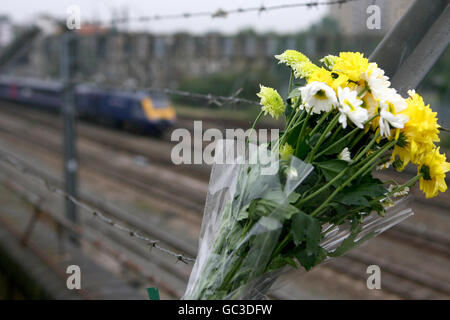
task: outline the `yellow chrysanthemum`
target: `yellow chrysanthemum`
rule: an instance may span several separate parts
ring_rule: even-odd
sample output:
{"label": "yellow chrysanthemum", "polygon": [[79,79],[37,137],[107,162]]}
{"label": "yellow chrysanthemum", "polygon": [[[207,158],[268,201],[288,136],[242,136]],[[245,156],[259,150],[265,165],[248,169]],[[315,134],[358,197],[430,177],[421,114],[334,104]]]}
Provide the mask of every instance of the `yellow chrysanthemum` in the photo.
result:
{"label": "yellow chrysanthemum", "polygon": [[359,81],[362,73],[363,73],[367,70],[369,63],[367,58],[364,58],[363,54],[356,52],[341,52],[335,62],[333,67],[333,71],[337,72],[341,72],[347,75],[351,81]]}
{"label": "yellow chrysanthemum", "polygon": [[410,161],[416,164],[419,162],[421,157],[434,149],[434,143],[440,141],[439,136],[439,125],[436,117],[437,113],[432,111],[429,105],[425,105],[422,97],[413,91],[409,91],[410,97],[406,100],[408,107],[401,113],[408,116],[409,120],[401,131],[406,139],[406,143],[403,147],[399,146],[394,147],[393,157],[398,156],[403,163],[403,167],[407,165]]}
{"label": "yellow chrysanthemum", "polygon": [[446,158],[445,154],[440,154],[438,147],[430,152],[424,155],[419,163],[418,172],[424,174],[420,179],[420,188],[425,194],[426,198],[431,198],[437,196],[439,192],[444,192],[448,189],[445,180],[446,173],[450,170],[450,163],[446,162]]}
{"label": "yellow chrysanthemum", "polygon": [[262,105],[262,109],[265,115],[269,114],[276,119],[285,112],[285,105],[282,98],[278,92],[274,88],[267,87],[260,85],[260,92],[256,95],[261,99],[260,104]]}
{"label": "yellow chrysanthemum", "polygon": [[339,76],[338,77],[334,79],[332,84],[331,85],[332,88],[337,91],[337,90],[339,87],[343,88],[347,86],[348,86],[349,77],[346,75],[342,73],[335,73]]}
{"label": "yellow chrysanthemum", "polygon": [[289,161],[292,156],[294,152],[294,149],[287,143],[286,143],[279,149],[280,157],[283,160]]}
{"label": "yellow chrysanthemum", "polygon": [[310,83],[315,81],[320,82],[326,83],[328,85],[336,91],[337,91],[338,87],[342,87],[341,88],[346,86],[348,81],[348,77],[345,75],[341,73],[336,73],[338,77],[334,78],[331,72],[322,67],[314,71],[309,75],[307,79],[307,83]]}
{"label": "yellow chrysanthemum", "polygon": [[322,67],[315,71],[308,77],[307,82],[308,83],[315,82],[313,81],[322,82],[327,84],[330,86],[331,86],[334,80],[332,76],[331,72]]}
{"label": "yellow chrysanthemum", "polygon": [[279,63],[284,63],[290,67],[292,68],[294,64],[302,63],[310,60],[303,54],[302,53],[295,50],[287,50],[282,53],[283,54],[277,55],[275,55],[275,58],[279,60]]}

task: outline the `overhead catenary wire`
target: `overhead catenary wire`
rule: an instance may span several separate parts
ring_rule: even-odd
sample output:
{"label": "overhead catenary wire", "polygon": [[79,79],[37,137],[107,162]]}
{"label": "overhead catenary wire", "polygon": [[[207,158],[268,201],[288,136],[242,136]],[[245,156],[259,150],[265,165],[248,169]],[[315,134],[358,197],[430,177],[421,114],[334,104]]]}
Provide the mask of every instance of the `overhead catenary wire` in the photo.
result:
{"label": "overhead catenary wire", "polygon": [[64,197],[96,218],[100,221],[110,226],[127,234],[131,237],[138,239],[144,242],[152,248],[156,249],[168,255],[175,257],[179,261],[186,263],[195,261],[194,258],[187,257],[180,253],[172,251],[160,245],[161,241],[149,238],[143,235],[143,233],[137,230],[129,228],[109,218],[103,213],[69,194],[60,188],[52,184],[46,179],[35,173],[14,157],[0,150],[0,161],[3,163],[8,165],[17,171],[33,179],[41,184],[50,192]]}
{"label": "overhead catenary wire", "polygon": [[242,7],[226,10],[221,8],[211,11],[207,11],[189,12],[169,14],[162,14],[146,15],[135,17],[131,17],[112,18],[109,22],[113,24],[118,24],[132,22],[143,22],[164,20],[183,19],[203,17],[218,18],[225,18],[233,14],[239,14],[253,12],[262,13],[264,12],[302,7],[310,8],[322,6],[327,6],[338,5],[339,7],[349,2],[362,1],[360,0],[330,0],[328,1],[313,1],[298,3],[271,5],[268,6],[264,5],[248,7]]}

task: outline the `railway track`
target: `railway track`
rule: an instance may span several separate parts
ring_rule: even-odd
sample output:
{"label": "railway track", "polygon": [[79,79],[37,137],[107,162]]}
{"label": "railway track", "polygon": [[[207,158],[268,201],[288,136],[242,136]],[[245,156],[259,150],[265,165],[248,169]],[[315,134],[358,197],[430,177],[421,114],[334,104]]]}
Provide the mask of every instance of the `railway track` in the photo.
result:
{"label": "railway track", "polygon": [[[119,151],[144,160],[148,159],[151,163],[157,164],[169,169],[172,172],[179,172],[184,176],[189,176],[204,181],[209,181],[210,166],[204,164],[194,165],[167,165],[171,163],[171,149],[176,142],[163,141],[159,139],[151,137],[132,134],[94,125],[82,121],[78,123],[79,129],[78,134],[81,138],[98,143],[114,150]],[[59,117],[53,114],[45,113],[21,106],[14,103],[1,101],[1,110],[19,118],[23,121],[27,121],[31,124],[36,123],[46,124],[50,130],[50,128],[54,129],[59,134],[62,124]],[[450,202],[450,193],[440,195],[431,201],[420,194],[415,197],[415,201],[424,203],[428,206],[443,207],[447,206]],[[415,173],[414,168],[407,167],[404,172],[399,173],[391,169],[377,174],[381,177],[388,179],[394,178],[400,181],[405,181]],[[245,126],[245,120],[229,123],[229,127],[238,124]],[[182,123],[193,122],[191,118],[182,119]],[[216,122],[212,122],[204,127],[214,127]],[[447,184],[450,184],[450,179],[447,177]],[[223,123],[221,127],[226,127]]]}
{"label": "railway track", "polygon": [[[428,231],[423,231],[413,228],[408,228],[394,228],[395,232],[389,231],[382,235],[401,242],[409,242],[426,250],[431,250],[434,254],[449,257],[449,244],[448,239],[445,235],[435,233]],[[96,158],[91,155],[82,154],[81,157],[84,162],[89,164],[89,170],[111,176],[125,184],[133,185],[133,187],[145,192],[150,190],[145,188],[143,184],[161,183],[157,185],[160,190],[166,188],[167,191],[158,194],[158,197],[169,199],[175,201],[173,193],[181,189],[170,189],[171,185],[164,184],[164,181],[152,180],[147,177],[141,180],[138,187],[134,182],[136,175],[131,177],[129,172],[121,174],[111,175],[111,171],[120,171],[118,167],[111,168],[107,168],[103,165],[103,161],[109,162],[107,158]],[[26,132],[23,127],[21,133],[17,133],[17,128],[14,129],[1,126],[3,133],[20,140],[25,141],[55,155],[59,155],[60,145],[56,142],[49,138],[45,140],[37,141],[31,138],[37,136],[31,131]],[[448,286],[437,285],[431,281],[426,282],[419,274],[409,273],[407,272],[404,280],[423,287],[428,287],[437,292],[444,294],[448,293]],[[194,205],[204,198],[204,193],[201,197],[197,197],[194,201],[189,201],[191,211],[191,213],[182,215],[184,219],[192,219],[191,222],[200,221],[202,211],[197,209],[202,207],[202,205]],[[353,264],[361,263],[361,261],[368,262],[367,255],[364,260],[360,254],[355,256],[350,256],[345,258],[352,260]],[[394,267],[389,268],[389,262],[382,261],[383,268],[390,270],[395,270]],[[55,132],[58,128],[56,124],[52,126],[47,126],[46,130]],[[177,206],[185,208],[188,203],[178,202]],[[340,268],[336,262],[336,266],[332,267],[339,271],[346,271]],[[95,166],[89,163],[93,162],[102,163],[102,166]],[[412,298],[414,296],[407,296],[403,290],[401,296]],[[365,275],[359,275],[360,278],[367,277],[366,273]],[[193,193],[198,195],[198,189]],[[396,277],[401,277],[397,271]],[[394,287],[389,291],[395,291]],[[355,273],[351,276],[357,277]],[[40,139],[44,139],[41,134]],[[377,258],[372,260],[376,262]],[[129,178],[124,179],[125,176]],[[121,148],[115,148],[120,150]]]}

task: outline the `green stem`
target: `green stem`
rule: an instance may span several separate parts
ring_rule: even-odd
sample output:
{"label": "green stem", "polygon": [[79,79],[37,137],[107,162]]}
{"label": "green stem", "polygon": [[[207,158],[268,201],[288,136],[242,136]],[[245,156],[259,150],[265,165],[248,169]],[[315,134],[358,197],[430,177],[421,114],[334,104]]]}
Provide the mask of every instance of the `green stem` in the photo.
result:
{"label": "green stem", "polygon": [[326,119],[328,116],[332,111],[333,110],[331,110],[326,113],[323,114],[317,123],[309,134],[309,136],[311,136],[319,129],[322,124]]}
{"label": "green stem", "polygon": [[289,130],[284,133],[281,139],[280,145],[283,145],[290,133],[292,131],[300,125],[306,120],[304,118],[303,120],[297,121]]}
{"label": "green stem", "polygon": [[308,196],[300,200],[295,204],[298,206],[302,204],[316,196],[327,189],[329,187],[335,182],[343,176],[347,171],[349,167],[347,167],[347,168],[343,170],[331,180],[326,184],[316,191]]}
{"label": "green stem", "polygon": [[[322,155],[337,145],[341,143],[350,137],[357,132],[361,128],[356,127],[355,128],[344,136],[317,154],[315,157],[316,158],[320,157]],[[331,141],[334,139],[330,139]],[[341,128],[340,126],[339,128]]]}
{"label": "green stem", "polygon": [[305,127],[306,129],[306,124],[307,124],[309,119],[311,115],[311,111],[312,110],[308,111],[304,122],[302,126],[301,130],[298,136],[297,141],[295,155],[297,158],[299,154],[299,148],[302,137],[304,133]]}
{"label": "green stem", "polygon": [[255,127],[257,123],[260,119],[263,114],[263,113],[262,109],[260,112],[253,123],[253,124],[249,133],[247,141],[245,146],[247,147],[250,141],[251,136]]}
{"label": "green stem", "polygon": [[[369,161],[364,165],[360,168],[360,169],[344,182],[337,188],[334,191],[318,208],[311,213],[311,216],[316,216],[344,187],[363,172],[364,171],[371,165],[371,161]],[[372,160],[378,156],[378,155],[382,154],[396,143],[396,140],[394,140],[388,143],[380,149],[372,156]]]}
{"label": "green stem", "polygon": [[290,231],[280,243],[274,251],[272,255],[271,260],[280,252],[291,239],[292,238],[292,234]]}
{"label": "green stem", "polygon": [[334,140],[338,134],[343,129],[342,126],[338,126],[338,127],[334,132],[330,138],[329,140],[331,141],[335,141]]}
{"label": "green stem", "polygon": [[334,127],[338,122],[338,120],[340,115],[338,112],[332,120],[328,125],[324,131],[321,135],[318,142],[316,144],[313,149],[308,156],[308,160],[310,160],[306,162],[312,162],[312,159],[314,159],[314,156],[318,149],[325,139],[327,135]]}
{"label": "green stem", "polygon": [[[282,137],[280,137],[275,145],[275,147],[277,147],[279,143],[280,146],[283,145],[288,136],[288,133],[294,129],[298,124],[296,122],[303,117],[304,110],[297,109],[300,103],[300,98],[294,106],[295,112],[287,124],[285,128],[285,130]],[[292,128],[293,123],[295,123],[295,124]],[[273,151],[276,148],[272,148]],[[298,115],[298,119],[296,119],[297,117]]]}
{"label": "green stem", "polygon": [[294,72],[295,71],[291,70],[289,84],[289,89],[288,93],[289,95],[292,90],[293,84]]}
{"label": "green stem", "polygon": [[377,133],[372,139],[366,147],[357,155],[355,157],[353,160],[354,163],[356,163],[361,157],[367,153],[367,152],[372,146],[376,141],[380,135],[380,133]]}
{"label": "green stem", "polygon": [[295,114],[294,112],[294,114],[290,120],[287,124],[285,128],[285,131],[287,131],[290,127],[296,118],[299,113],[300,115],[299,119],[300,117],[301,119],[304,110],[300,110],[298,107],[300,102],[300,98],[297,103],[293,106]]}
{"label": "green stem", "polygon": [[[389,193],[386,195],[384,196],[387,197],[388,197],[402,190],[407,187],[409,187],[415,184],[423,175],[424,174],[420,173],[409,180],[404,184],[395,188]],[[378,200],[385,198],[383,197]]]}
{"label": "green stem", "polygon": [[366,134],[363,129],[358,136],[352,141],[348,147],[350,151]]}

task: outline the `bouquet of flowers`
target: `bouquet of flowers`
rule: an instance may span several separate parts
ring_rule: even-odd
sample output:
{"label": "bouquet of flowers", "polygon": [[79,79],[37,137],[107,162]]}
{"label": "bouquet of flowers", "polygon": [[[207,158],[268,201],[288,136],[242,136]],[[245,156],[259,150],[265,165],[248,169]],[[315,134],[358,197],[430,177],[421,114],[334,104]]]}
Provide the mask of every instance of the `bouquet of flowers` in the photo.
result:
{"label": "bouquet of flowers", "polygon": [[[329,55],[320,60],[322,66],[316,65],[300,52],[289,50],[275,57],[291,69],[289,91],[285,101],[275,89],[262,86],[258,94],[262,108],[251,130],[263,114],[276,118],[285,116],[285,127],[279,137],[266,144],[256,145],[248,141],[237,158],[249,160],[213,165],[199,244],[199,253],[184,298],[189,299],[262,299],[279,275],[289,268],[303,268],[307,270],[329,259],[342,255],[368,239],[393,226],[412,214],[405,199],[410,187],[419,181],[421,189],[429,199],[446,190],[445,175],[450,169],[450,165],[435,143],[439,141],[439,128],[436,115],[417,92],[409,91],[406,100],[392,87],[383,70],[358,52],[342,52],[337,56]],[[405,183],[399,184],[393,180],[381,181],[373,176],[373,171],[392,167],[401,172],[409,162],[417,166],[417,175]],[[216,157],[230,151],[226,143],[216,145]],[[271,160],[267,162],[258,161],[264,157]]]}

